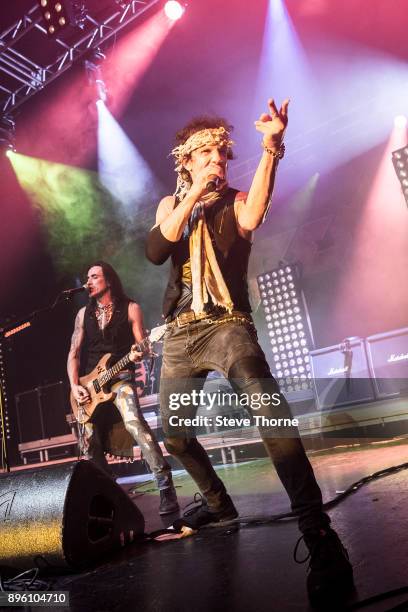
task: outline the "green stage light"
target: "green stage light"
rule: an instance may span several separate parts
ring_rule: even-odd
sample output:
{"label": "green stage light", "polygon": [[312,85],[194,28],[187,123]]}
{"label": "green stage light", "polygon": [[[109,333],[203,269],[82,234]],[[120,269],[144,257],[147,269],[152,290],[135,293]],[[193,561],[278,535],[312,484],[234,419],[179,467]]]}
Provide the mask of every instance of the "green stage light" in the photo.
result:
{"label": "green stage light", "polygon": [[20,184],[39,213],[40,222],[44,227],[48,240],[49,249],[58,270],[63,274],[77,274],[91,261],[116,252],[120,246],[124,234],[120,208],[99,182],[98,175],[94,172],[14,153],[10,158],[13,167]]}

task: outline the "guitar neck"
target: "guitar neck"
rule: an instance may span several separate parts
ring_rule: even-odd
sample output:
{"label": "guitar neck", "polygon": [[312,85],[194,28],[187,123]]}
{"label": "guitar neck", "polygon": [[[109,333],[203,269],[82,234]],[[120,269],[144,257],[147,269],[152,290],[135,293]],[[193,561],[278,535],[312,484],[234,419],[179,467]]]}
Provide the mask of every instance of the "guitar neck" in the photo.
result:
{"label": "guitar neck", "polygon": [[[131,351],[117,362],[110,368],[105,371],[98,379],[100,385],[102,386],[106,384],[124,368],[131,362],[130,355],[131,357]],[[136,352],[143,352],[146,348],[146,344],[149,340],[149,338],[144,338],[141,343],[136,345]]]}

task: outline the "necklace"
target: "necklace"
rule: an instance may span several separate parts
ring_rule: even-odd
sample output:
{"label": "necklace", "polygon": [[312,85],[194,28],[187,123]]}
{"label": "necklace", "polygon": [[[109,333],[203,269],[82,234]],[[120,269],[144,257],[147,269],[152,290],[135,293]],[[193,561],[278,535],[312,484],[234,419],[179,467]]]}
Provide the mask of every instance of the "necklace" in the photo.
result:
{"label": "necklace", "polygon": [[98,326],[102,331],[110,321],[112,317],[113,311],[113,303],[111,303],[104,305],[97,303],[95,314],[98,322]]}

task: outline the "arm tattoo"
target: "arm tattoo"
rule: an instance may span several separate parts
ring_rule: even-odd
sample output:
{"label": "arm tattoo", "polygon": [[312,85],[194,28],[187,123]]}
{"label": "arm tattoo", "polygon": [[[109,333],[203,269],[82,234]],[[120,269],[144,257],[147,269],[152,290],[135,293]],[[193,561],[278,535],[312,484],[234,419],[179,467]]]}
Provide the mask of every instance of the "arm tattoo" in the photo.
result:
{"label": "arm tattoo", "polygon": [[74,331],[72,335],[71,342],[70,352],[74,352],[76,354],[78,351],[80,342],[80,338],[82,333],[82,324],[79,313],[78,313],[76,317],[75,322]]}

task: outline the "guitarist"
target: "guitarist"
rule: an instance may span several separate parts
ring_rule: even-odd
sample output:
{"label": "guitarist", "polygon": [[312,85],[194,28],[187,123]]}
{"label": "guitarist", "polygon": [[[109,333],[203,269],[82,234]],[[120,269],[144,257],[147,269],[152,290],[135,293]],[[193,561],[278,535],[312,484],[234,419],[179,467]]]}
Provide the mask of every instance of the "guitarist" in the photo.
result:
{"label": "guitarist", "polygon": [[[90,403],[90,397],[86,388],[79,384],[79,377],[92,371],[106,353],[112,353],[111,365],[127,354],[131,345],[131,362],[138,362],[144,354],[137,352],[134,342],[140,343],[145,336],[141,307],[125,295],[120,278],[111,265],[99,260],[89,267],[87,278],[87,287],[89,294],[89,301],[87,306],[80,309],[77,314],[67,362],[67,368],[72,394],[78,403]],[[129,369],[120,372],[112,381],[111,388],[116,394],[114,401],[117,411],[110,405],[105,403],[98,407],[90,420],[83,427],[81,445],[85,455],[107,473],[111,475],[104,453],[108,451],[113,454],[133,456],[132,447],[135,442],[139,445],[147,462],[154,474],[160,493],[160,514],[167,514],[178,510],[177,498],[172,479],[171,470],[152,431],[144,418],[138,402],[137,390],[130,364]],[[123,447],[123,435],[127,438],[128,446],[127,453]]]}

